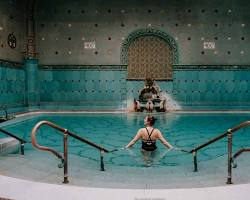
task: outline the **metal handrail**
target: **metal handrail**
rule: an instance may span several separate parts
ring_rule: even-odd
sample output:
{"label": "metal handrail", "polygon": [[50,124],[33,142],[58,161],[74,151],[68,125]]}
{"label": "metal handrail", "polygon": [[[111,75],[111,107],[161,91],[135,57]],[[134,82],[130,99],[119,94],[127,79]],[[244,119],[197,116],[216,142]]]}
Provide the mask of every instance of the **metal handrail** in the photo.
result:
{"label": "metal handrail", "polygon": [[226,132],[216,137],[201,145],[200,145],[197,147],[191,150],[190,153],[196,152],[201,149],[221,139],[227,136],[229,131],[233,133],[237,131],[242,128],[246,127],[250,125],[250,121],[245,121],[247,122],[244,122],[239,125],[227,130]]}
{"label": "metal handrail", "polygon": [[5,121],[15,118],[15,116],[11,116],[11,118],[8,114],[8,112],[6,108],[7,107],[0,107],[0,110],[3,110],[5,114],[5,118],[3,117],[0,118],[1,119],[3,119]]}
{"label": "metal handrail", "polygon": [[233,159],[235,159],[241,155],[242,153],[246,152],[250,152],[250,148],[243,148],[239,150],[233,155]]}
{"label": "metal handrail", "polygon": [[219,140],[227,136],[228,132],[224,132],[226,133],[220,134],[220,135],[216,137],[201,145],[200,145],[197,147],[191,150],[190,153],[196,152],[201,149]]}
{"label": "metal handrail", "polygon": [[[41,121],[37,123],[32,130],[31,136],[32,140],[31,141],[33,146],[38,149],[44,151],[48,151],[52,153],[60,159],[61,159],[62,164],[58,165],[60,167],[64,167],[64,179],[63,183],[68,183],[68,148],[67,139],[68,135],[76,139],[93,147],[99,150],[100,150],[101,170],[102,171],[104,171],[104,164],[103,160],[104,152],[108,153],[110,152],[106,149],[96,144],[81,137],[74,133],[55,124],[48,121]],[[64,137],[64,154],[63,156],[55,150],[51,148],[43,146],[38,145],[35,136],[38,130],[42,125],[47,125],[63,133]]]}
{"label": "metal handrail", "polygon": [[248,126],[250,126],[250,121],[246,121],[242,123],[230,129],[229,129],[224,133],[220,135],[197,147],[188,152],[193,154],[194,166],[194,171],[196,172],[198,171],[197,158],[197,151],[219,140],[227,136],[228,138],[228,173],[227,184],[232,184],[232,166],[234,159],[240,155],[242,153],[248,151],[250,151],[250,149],[243,149],[239,150],[233,157],[232,150],[232,135],[239,130]]}
{"label": "metal handrail", "polygon": [[0,127],[0,132],[4,133],[5,134],[16,139],[20,142],[21,152],[22,155],[24,155],[24,144],[28,142],[23,139],[17,136],[16,136],[13,134],[1,128]]}
{"label": "metal handrail", "polygon": [[5,107],[1,107],[1,111],[2,109],[5,113],[5,117],[7,120],[8,116],[8,113],[6,108]]}

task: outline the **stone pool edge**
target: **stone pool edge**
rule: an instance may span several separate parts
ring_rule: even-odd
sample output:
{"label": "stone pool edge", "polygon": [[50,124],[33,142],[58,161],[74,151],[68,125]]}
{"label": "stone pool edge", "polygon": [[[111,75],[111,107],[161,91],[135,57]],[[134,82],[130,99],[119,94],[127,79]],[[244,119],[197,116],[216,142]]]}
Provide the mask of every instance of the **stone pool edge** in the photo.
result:
{"label": "stone pool edge", "polygon": [[196,200],[227,200],[231,199],[236,200],[245,200],[249,198],[250,184],[231,185],[225,186],[212,187],[200,188],[178,189],[119,189],[97,188],[83,187],[67,185],[61,185],[44,183],[36,182],[20,179],[0,175],[0,198],[4,198],[24,200],[40,200],[47,199],[45,200],[56,199],[64,200],[72,199],[76,200],[80,199],[89,200],[101,199],[132,200],[165,200],[169,199],[174,200],[185,200],[189,199]]}

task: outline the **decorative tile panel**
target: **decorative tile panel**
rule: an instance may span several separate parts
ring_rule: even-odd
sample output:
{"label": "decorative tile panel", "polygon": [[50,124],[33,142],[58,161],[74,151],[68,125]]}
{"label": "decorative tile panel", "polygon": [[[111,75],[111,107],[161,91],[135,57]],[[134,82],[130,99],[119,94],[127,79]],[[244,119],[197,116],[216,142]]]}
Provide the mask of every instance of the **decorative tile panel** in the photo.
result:
{"label": "decorative tile panel", "polygon": [[141,36],[134,40],[130,45],[128,49],[128,79],[144,79],[148,77],[155,79],[172,79],[172,72],[173,54],[171,48],[165,41],[158,37],[154,36]]}

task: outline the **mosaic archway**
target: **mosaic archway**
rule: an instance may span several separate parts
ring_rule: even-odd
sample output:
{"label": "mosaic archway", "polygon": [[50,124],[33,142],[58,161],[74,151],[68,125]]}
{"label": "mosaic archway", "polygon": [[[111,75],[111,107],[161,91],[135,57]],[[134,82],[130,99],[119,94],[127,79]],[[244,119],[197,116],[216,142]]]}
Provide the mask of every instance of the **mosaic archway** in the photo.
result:
{"label": "mosaic archway", "polygon": [[128,64],[128,79],[137,80],[141,80],[147,77],[153,78],[157,80],[172,80],[172,66],[178,62],[178,58],[177,45],[175,41],[167,34],[161,31],[156,30],[152,29],[140,29],[142,30],[135,31],[130,34],[127,39],[123,42],[121,52],[121,64]]}

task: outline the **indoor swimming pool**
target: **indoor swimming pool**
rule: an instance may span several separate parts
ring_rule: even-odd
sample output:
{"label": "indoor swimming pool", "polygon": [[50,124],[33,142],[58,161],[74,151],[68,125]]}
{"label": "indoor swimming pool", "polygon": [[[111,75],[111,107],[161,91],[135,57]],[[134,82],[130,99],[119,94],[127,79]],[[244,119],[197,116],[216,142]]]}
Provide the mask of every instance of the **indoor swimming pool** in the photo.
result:
{"label": "indoor swimming pool", "polygon": [[[250,31],[250,1],[244,0],[193,0],[138,0],[134,1],[108,0],[104,1],[62,0],[1,0],[0,5],[0,199],[37,200],[79,200],[104,200],[108,199],[123,200],[249,200],[250,182]],[[159,129],[164,137],[157,131],[149,136],[143,126]],[[137,133],[144,140],[133,143]],[[151,115],[158,118],[154,125],[154,118],[146,115]]]}
{"label": "indoor swimming pool", "polygon": [[[140,152],[140,146],[142,144],[138,141],[133,148],[115,151],[111,153],[104,153],[104,159],[105,171],[100,171],[100,152],[96,149],[81,142],[73,138],[69,138],[69,143],[68,147],[69,155],[69,184],[84,186],[118,188],[179,188],[202,187],[221,185],[225,185],[227,174],[227,139],[226,137],[202,149],[198,153],[198,172],[193,172],[193,158],[192,154],[177,150],[171,150],[167,149],[158,141],[158,149],[154,156],[146,160]],[[82,137],[103,147],[109,151],[123,147],[133,138],[139,128],[143,127],[143,120],[147,113],[69,113],[62,114],[56,113],[50,114],[36,114],[26,115],[1,124],[2,128],[28,141],[31,141],[31,131],[34,126],[42,120],[47,120],[71,131]],[[153,114],[157,119],[155,127],[161,130],[166,139],[174,146],[184,150],[189,151],[215,137],[229,129],[243,122],[248,121],[250,117],[249,113],[159,113]],[[41,182],[60,184],[63,179],[63,170],[57,167],[60,162],[60,160],[49,152],[39,151],[29,143],[25,145],[25,155],[13,154],[0,157],[0,171],[3,175]],[[63,135],[50,127],[44,126],[37,132],[37,141],[40,145],[51,147],[59,152],[63,152]],[[248,183],[250,177],[245,173],[250,162],[250,158],[248,154],[244,154],[237,159],[238,167],[233,170],[233,182],[237,184]],[[239,131],[234,135],[233,142],[233,151],[235,152],[240,149],[249,146],[249,129],[246,128]]]}

